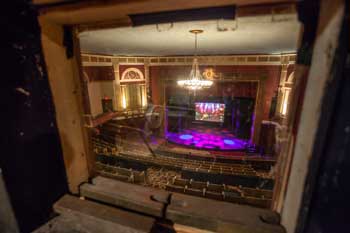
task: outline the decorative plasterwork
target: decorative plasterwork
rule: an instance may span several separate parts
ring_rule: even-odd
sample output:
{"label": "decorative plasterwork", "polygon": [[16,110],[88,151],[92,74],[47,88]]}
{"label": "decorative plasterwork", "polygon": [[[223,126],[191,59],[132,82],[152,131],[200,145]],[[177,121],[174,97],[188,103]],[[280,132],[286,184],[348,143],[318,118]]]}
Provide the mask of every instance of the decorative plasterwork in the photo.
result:
{"label": "decorative plasterwork", "polygon": [[[149,66],[153,66],[184,65],[191,65],[193,61],[193,56],[180,56],[158,57],[131,57],[109,56],[89,54],[82,54],[83,66],[92,65],[97,65],[100,63],[112,65],[115,64],[143,64],[147,63]],[[240,55],[218,56],[199,56],[198,59],[200,65],[274,65],[291,64],[295,64],[296,54],[276,54],[272,55]]]}
{"label": "decorative plasterwork", "polygon": [[127,69],[122,73],[120,81],[121,83],[124,82],[135,82],[144,81],[144,76],[142,72],[137,68],[132,67]]}

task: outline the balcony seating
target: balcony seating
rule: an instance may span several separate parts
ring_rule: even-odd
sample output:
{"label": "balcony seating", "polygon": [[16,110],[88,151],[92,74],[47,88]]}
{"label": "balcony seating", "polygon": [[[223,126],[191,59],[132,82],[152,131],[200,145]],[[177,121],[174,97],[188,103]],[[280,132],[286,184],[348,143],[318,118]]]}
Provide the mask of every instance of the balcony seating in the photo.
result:
{"label": "balcony seating", "polygon": [[[253,190],[258,187],[264,189],[272,189],[274,182],[270,175],[267,173],[255,171],[254,167],[249,164],[241,163],[237,164],[231,163],[224,163],[205,160],[197,160],[191,157],[191,159],[185,158],[166,156],[159,156],[155,157],[149,156],[139,155],[132,152],[128,153],[123,152],[119,152],[115,145],[98,138],[93,138],[94,151],[97,155],[97,161],[106,164],[120,166],[141,172],[147,170],[148,167],[154,167],[163,168],[179,172],[181,172],[183,178],[204,182],[208,181],[212,183],[223,184],[223,183],[236,186],[242,186]],[[271,198],[271,192],[264,195],[267,198]],[[254,197],[253,192],[250,196]]]}
{"label": "balcony seating", "polygon": [[[236,187],[228,185],[197,181],[193,179],[185,179],[175,175],[164,187],[158,186],[172,192],[182,193],[199,197],[203,197],[216,200],[243,204],[247,204],[265,208],[271,205],[272,192],[268,190],[256,189],[241,187],[240,186]],[[147,184],[145,172],[136,171],[132,169],[103,164],[97,161],[96,167],[101,175],[110,178],[125,182],[141,184]],[[154,178],[161,179],[162,168],[161,170],[153,172]],[[171,172],[165,172],[167,177]]]}
{"label": "balcony seating", "polygon": [[175,178],[173,181],[173,185],[179,186],[183,186],[184,187],[190,184],[190,181],[185,179],[177,178],[177,180],[175,176],[174,178]]}
{"label": "balcony seating", "polygon": [[272,199],[273,192],[269,190],[260,189],[258,188],[254,189],[250,188],[241,187],[242,190],[245,194],[245,196],[256,197],[261,198]]}
{"label": "balcony seating", "polygon": [[165,168],[167,169],[181,171],[184,177],[188,179],[192,179],[200,181],[209,181],[213,183],[225,183],[233,185],[240,185],[252,188],[260,187],[264,189],[272,189],[273,185],[273,180],[267,176],[267,177],[255,172],[252,168],[242,169],[238,169],[233,167],[229,168],[222,166],[219,171],[212,169],[207,170],[202,168],[195,163],[190,166],[182,166],[183,162],[172,159],[168,160],[161,157],[151,157],[127,155],[119,153],[117,156],[113,155],[107,155],[99,154],[97,157],[100,162],[114,165],[112,164],[121,163],[125,167],[131,168],[135,170],[144,171],[150,166],[154,167]]}
{"label": "balcony seating", "polygon": [[213,184],[208,182],[207,189],[206,187],[207,192],[211,192],[222,193],[225,189],[225,185]]}
{"label": "balcony seating", "polygon": [[220,200],[220,201],[224,200],[223,197],[224,197],[222,191],[221,193],[219,192],[206,191],[205,193],[205,197],[216,200]]}
{"label": "balcony seating", "polygon": [[184,192],[185,187],[181,186],[171,185],[173,184],[167,184],[165,189],[168,191],[182,193]]}
{"label": "balcony seating", "polygon": [[207,189],[208,183],[209,182],[200,182],[192,180],[191,179],[189,186],[188,184],[188,188],[199,189]]}
{"label": "balcony seating", "polygon": [[132,169],[128,169],[120,167],[110,166],[112,165],[106,165],[99,162],[96,162],[96,167],[98,171],[98,173],[106,177],[113,178],[121,181],[134,183],[143,184],[147,181],[146,180],[145,172],[133,171]]}

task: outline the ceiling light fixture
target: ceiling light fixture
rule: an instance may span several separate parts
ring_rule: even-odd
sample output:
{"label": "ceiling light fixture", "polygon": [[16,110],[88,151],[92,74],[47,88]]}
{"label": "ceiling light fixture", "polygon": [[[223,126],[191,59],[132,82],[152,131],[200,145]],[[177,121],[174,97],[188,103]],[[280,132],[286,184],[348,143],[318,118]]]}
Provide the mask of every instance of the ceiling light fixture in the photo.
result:
{"label": "ceiling light fixture", "polygon": [[197,55],[197,35],[204,32],[202,31],[204,30],[199,30],[195,29],[197,30],[190,30],[190,34],[191,33],[195,34],[195,50],[193,62],[191,71],[189,76],[188,79],[180,80],[177,81],[177,84],[182,87],[191,90],[199,90],[203,88],[209,88],[213,83],[213,81],[204,79],[201,74],[199,70],[198,60]]}

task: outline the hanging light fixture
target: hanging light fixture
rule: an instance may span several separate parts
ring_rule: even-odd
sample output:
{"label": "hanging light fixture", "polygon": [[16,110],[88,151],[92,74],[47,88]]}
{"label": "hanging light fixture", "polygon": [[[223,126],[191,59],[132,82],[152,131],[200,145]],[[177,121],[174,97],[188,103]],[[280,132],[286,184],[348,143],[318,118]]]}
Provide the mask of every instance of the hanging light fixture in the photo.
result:
{"label": "hanging light fixture", "polygon": [[199,90],[203,88],[209,88],[213,83],[213,81],[204,79],[201,74],[199,70],[199,68],[197,56],[197,35],[204,32],[202,31],[204,30],[190,30],[190,34],[191,33],[195,34],[195,52],[191,71],[189,76],[188,79],[180,80],[177,81],[177,84],[182,87],[191,90]]}

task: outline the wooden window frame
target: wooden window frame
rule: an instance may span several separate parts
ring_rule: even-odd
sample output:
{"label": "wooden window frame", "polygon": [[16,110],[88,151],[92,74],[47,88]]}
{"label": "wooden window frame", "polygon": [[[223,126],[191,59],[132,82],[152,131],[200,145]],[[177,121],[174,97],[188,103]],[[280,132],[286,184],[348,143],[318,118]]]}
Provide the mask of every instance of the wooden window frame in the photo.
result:
{"label": "wooden window frame", "polygon": [[[90,134],[85,127],[84,117],[88,108],[82,105],[86,96],[83,92],[84,82],[82,72],[80,68],[81,60],[79,43],[76,32],[86,25],[93,25],[89,28],[99,28],[115,26],[129,26],[130,22],[126,16],[129,14],[153,12],[229,5],[235,3],[239,5],[257,3],[269,3],[282,2],[270,0],[260,1],[256,0],[246,1],[215,0],[195,1],[179,0],[176,5],[172,0],[159,1],[149,0],[145,1],[110,1],[106,3],[97,1],[87,2],[81,2],[41,9],[39,20],[42,31],[42,43],[48,74],[50,86],[53,96],[56,112],[56,118],[61,140],[69,187],[72,193],[79,193],[79,186],[93,176],[93,164],[94,160],[88,139]],[[326,61],[332,61],[340,25],[339,19],[344,15],[344,0],[336,0],[328,4],[326,0],[322,0],[316,43],[314,53],[319,60],[313,61],[305,94],[303,110],[298,127],[298,135],[302,135],[301,139],[296,139],[296,135],[289,135],[284,147],[288,148],[283,151],[284,160],[289,158],[289,166],[294,166],[291,170],[290,179],[284,182],[280,188],[284,189],[275,200],[274,210],[282,213],[282,224],[286,227],[288,232],[293,232],[296,226],[301,197],[304,189],[304,182],[307,171],[308,159],[311,155],[316,130],[311,127],[316,127],[320,113],[317,108],[320,106],[329,74],[330,64]],[[66,25],[76,27],[73,34],[74,56],[70,58],[66,56],[66,48],[63,41]],[[294,87],[299,88],[298,81],[305,73],[302,66],[296,66]],[[291,113],[287,116],[289,123],[294,120],[296,108],[296,102],[291,102]],[[294,90],[292,94],[293,99],[301,94]],[[317,83],[314,77],[318,76]],[[103,24],[95,22],[108,22]],[[325,63],[328,66],[322,67]],[[328,51],[325,55],[323,51]],[[298,157],[293,157],[295,153]],[[317,93],[316,97],[313,93]]]}

